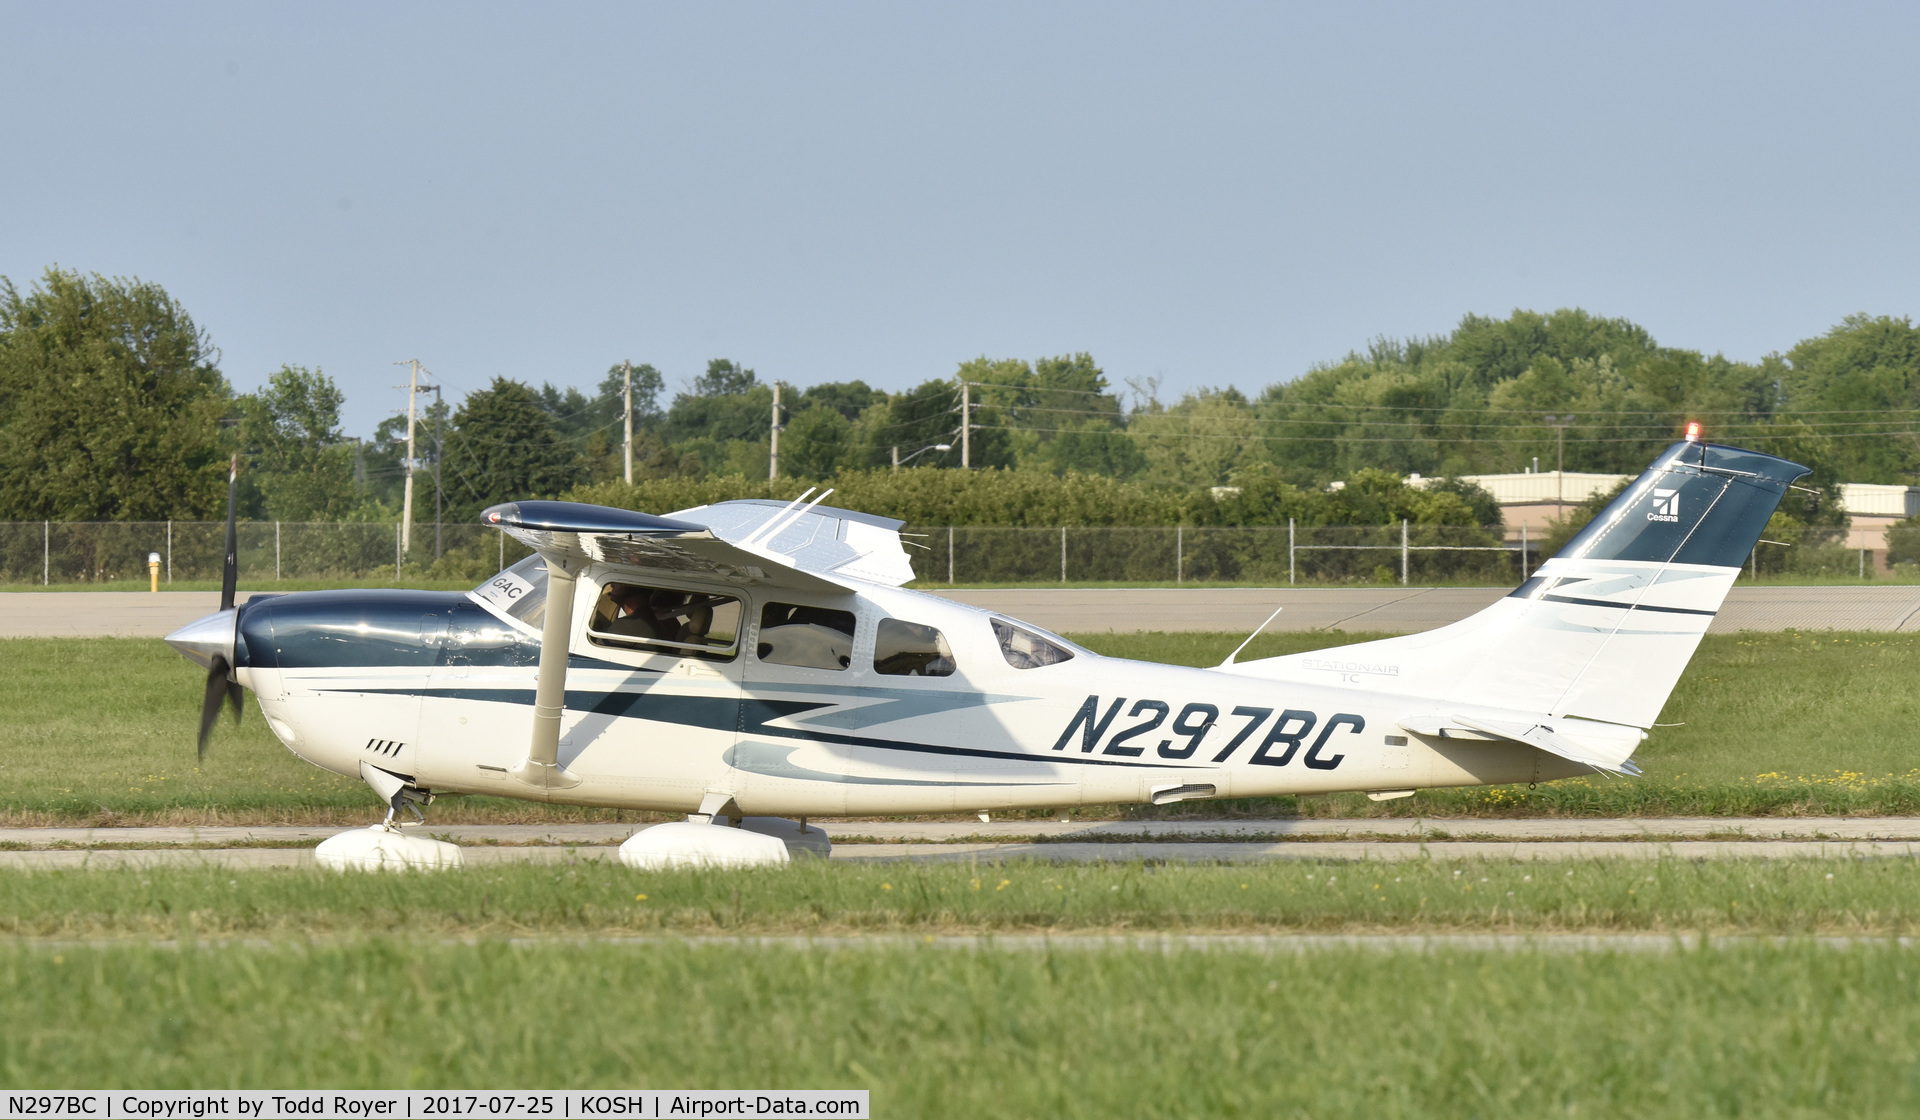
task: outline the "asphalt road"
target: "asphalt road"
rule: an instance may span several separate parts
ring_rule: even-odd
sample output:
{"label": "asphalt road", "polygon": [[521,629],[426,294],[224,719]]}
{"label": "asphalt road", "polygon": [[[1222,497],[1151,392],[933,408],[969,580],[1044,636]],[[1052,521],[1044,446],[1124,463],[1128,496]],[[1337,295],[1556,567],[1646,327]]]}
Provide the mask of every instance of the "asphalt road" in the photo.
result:
{"label": "asphalt road", "polygon": [[[1505,588],[1319,588],[1010,589],[945,591],[945,597],[1002,612],[1057,632],[1152,631],[1250,631],[1276,607],[1285,607],[1271,629],[1412,632],[1431,629],[1465,618],[1507,593]],[[211,592],[16,592],[0,596],[0,637],[160,636],[218,608],[218,595]],[[1920,585],[1825,587],[1736,586],[1710,629],[1716,633],[1750,630],[1820,629],[1920,632]]]}

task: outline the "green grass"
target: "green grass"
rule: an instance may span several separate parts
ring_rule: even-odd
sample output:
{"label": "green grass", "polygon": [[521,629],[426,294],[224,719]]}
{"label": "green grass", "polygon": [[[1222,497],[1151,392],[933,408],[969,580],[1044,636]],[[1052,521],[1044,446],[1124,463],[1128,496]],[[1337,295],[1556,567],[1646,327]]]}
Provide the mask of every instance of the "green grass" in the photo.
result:
{"label": "green grass", "polygon": [[[910,586],[923,591],[999,589],[1057,589],[1116,588],[1139,589],[1277,588],[1293,586],[1303,589],[1401,588],[1395,567],[1391,577],[1379,580],[1362,579],[1322,581],[1303,579],[1291,586],[1284,581],[1206,581],[1189,579],[1179,583],[1166,579],[1133,581],[1053,580],[948,583],[938,580],[921,580]],[[1909,585],[1920,583],[1920,565],[1902,564],[1891,569],[1871,567],[1871,560],[1864,579],[1851,568],[1840,571],[1761,572],[1756,579],[1743,571],[1734,585],[1771,587]],[[1485,577],[1449,580],[1418,579],[1410,587],[1414,589],[1437,587],[1509,588],[1519,581],[1516,569],[1504,580]]]}
{"label": "green grass", "polygon": [[494,865],[431,875],[340,875],[313,869],[150,868],[0,873],[0,938],[471,936],[768,934],[781,935],[1130,932],[1291,933],[1378,932],[1828,934],[1883,937],[1920,935],[1920,865],[1911,860],[1806,860],[1785,861],[1414,862],[1394,864],[1295,862],[1240,865],[1060,865],[1022,860],[975,864],[801,864],[766,872],[636,872],[608,859],[565,865]]}
{"label": "green grass", "polygon": [[902,946],[832,951],[679,946],[424,944],[394,937],[343,944],[232,945],[183,951],[145,946],[0,949],[0,1078],[12,1085],[310,1088],[354,1087],[867,1088],[878,1117],[1535,1117],[1546,1115],[1685,1117],[1906,1116],[1920,1097],[1920,954],[1896,948],[1747,947],[1666,955],[1315,952],[1310,954],[960,951]]}
{"label": "green grass", "polygon": [[[1180,805],[1163,810],[1129,809],[1128,814],[1162,816],[1225,815],[1402,816],[1920,814],[1920,758],[1910,730],[1920,722],[1920,634],[1790,633],[1708,636],[1661,718],[1684,726],[1657,729],[1636,757],[1648,776],[1638,779],[1579,779],[1540,786],[1423,792],[1410,799],[1375,804],[1358,795]],[[322,771],[292,756],[272,738],[251,702],[240,726],[221,721],[204,766],[195,763],[192,739],[203,674],[157,641],[130,639],[17,639],[0,642],[0,677],[10,685],[0,703],[0,820],[16,824],[117,820],[123,823],[361,823],[373,804],[363,785]],[[1100,634],[1074,636],[1102,653],[1194,665],[1215,664],[1244,637],[1237,634]],[[474,798],[442,800],[431,812],[437,822],[622,818],[612,811],[558,809],[527,803]],[[1283,632],[1261,636],[1242,658],[1270,656],[1379,637],[1373,634]],[[1115,815],[1091,809],[1082,818]]]}
{"label": "green grass", "polygon": [[[0,639],[0,678],[8,685],[0,700],[0,823],[366,823],[378,804],[363,783],[323,771],[292,754],[273,737],[249,695],[239,726],[223,715],[213,735],[205,764],[197,762],[194,740],[205,673],[159,641],[150,639]],[[613,811],[569,810],[494,799],[454,799],[435,806],[435,820],[460,821],[463,813],[489,820],[617,819]]]}
{"label": "green grass", "polygon": [[[1314,816],[1592,816],[1920,814],[1920,750],[1911,731],[1920,720],[1920,634],[1793,631],[1707,636],[1659,719],[1680,726],[1656,728],[1634,759],[1647,773],[1639,779],[1586,778],[1550,783],[1531,791],[1519,786],[1424,791],[1408,799],[1375,804],[1357,795],[1279,800],[1279,809]],[[1100,653],[1200,665],[1217,663],[1240,636],[1196,634],[1088,634],[1074,638]],[[1264,635],[1242,659],[1315,648],[1314,640],[1342,644],[1380,635]],[[1263,816],[1276,810],[1273,802],[1190,803],[1189,814],[1230,811]]]}
{"label": "green grass", "polygon": [[[397,581],[344,577],[336,579],[243,580],[239,588],[241,594],[363,588],[402,588],[427,590],[464,591],[475,587],[477,580],[436,580],[412,578]],[[45,585],[34,583],[0,583],[0,593],[61,592],[149,592],[149,585],[143,580],[119,580],[115,581]],[[161,583],[161,592],[218,592],[222,588],[219,580],[177,580],[172,583]]]}

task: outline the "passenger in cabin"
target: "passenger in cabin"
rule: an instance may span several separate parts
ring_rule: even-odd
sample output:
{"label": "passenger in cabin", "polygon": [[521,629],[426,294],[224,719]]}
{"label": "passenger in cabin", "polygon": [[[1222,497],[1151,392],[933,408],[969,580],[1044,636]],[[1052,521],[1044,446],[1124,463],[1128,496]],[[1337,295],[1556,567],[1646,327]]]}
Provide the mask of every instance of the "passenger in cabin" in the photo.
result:
{"label": "passenger in cabin", "polygon": [[655,590],[649,597],[649,606],[654,616],[658,638],[668,641],[683,642],[688,640],[688,627],[681,617],[687,608],[690,596],[685,593],[662,590]]}
{"label": "passenger in cabin", "polygon": [[710,645],[716,604],[733,602],[722,597],[615,583],[607,585],[592,625],[595,632],[609,635],[695,645]]}
{"label": "passenger in cabin", "polygon": [[608,587],[608,595],[615,605],[614,615],[605,627],[605,632],[620,636],[657,639],[661,637],[657,616],[650,603],[647,591],[633,585],[615,584]]}

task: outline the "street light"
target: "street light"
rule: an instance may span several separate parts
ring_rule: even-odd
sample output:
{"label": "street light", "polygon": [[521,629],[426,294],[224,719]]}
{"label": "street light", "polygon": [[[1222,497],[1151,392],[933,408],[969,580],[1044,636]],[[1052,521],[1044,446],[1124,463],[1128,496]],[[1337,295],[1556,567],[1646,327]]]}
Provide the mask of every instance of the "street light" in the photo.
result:
{"label": "street light", "polygon": [[896,471],[905,463],[929,451],[939,451],[943,452],[951,450],[951,444],[939,443],[922,448],[910,454],[903,459],[900,455],[897,445],[892,448],[893,459],[892,466]]}

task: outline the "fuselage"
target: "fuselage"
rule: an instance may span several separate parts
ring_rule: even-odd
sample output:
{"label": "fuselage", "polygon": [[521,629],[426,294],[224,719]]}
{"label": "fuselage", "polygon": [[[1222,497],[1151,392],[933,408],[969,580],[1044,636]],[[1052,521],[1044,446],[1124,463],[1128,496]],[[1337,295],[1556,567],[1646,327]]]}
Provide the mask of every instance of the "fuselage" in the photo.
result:
{"label": "fuselage", "polygon": [[875,585],[818,593],[699,579],[649,580],[649,591],[680,615],[624,615],[620,569],[591,567],[582,574],[573,615],[559,763],[581,781],[569,788],[531,789],[512,776],[528,749],[542,630],[530,611],[542,572],[536,556],[470,593],[350,590],[260,597],[240,610],[235,663],[276,735],[301,758],[348,776],[367,763],[439,793],[490,794],[598,806],[689,812],[720,793],[749,815],[903,814],[1433,787],[1552,780],[1586,769],[1513,743],[1410,736],[1400,721],[1434,709],[1433,701],[1332,684],[1278,682],[1224,672],[1104,657],[1008,618],[924,593]]}

